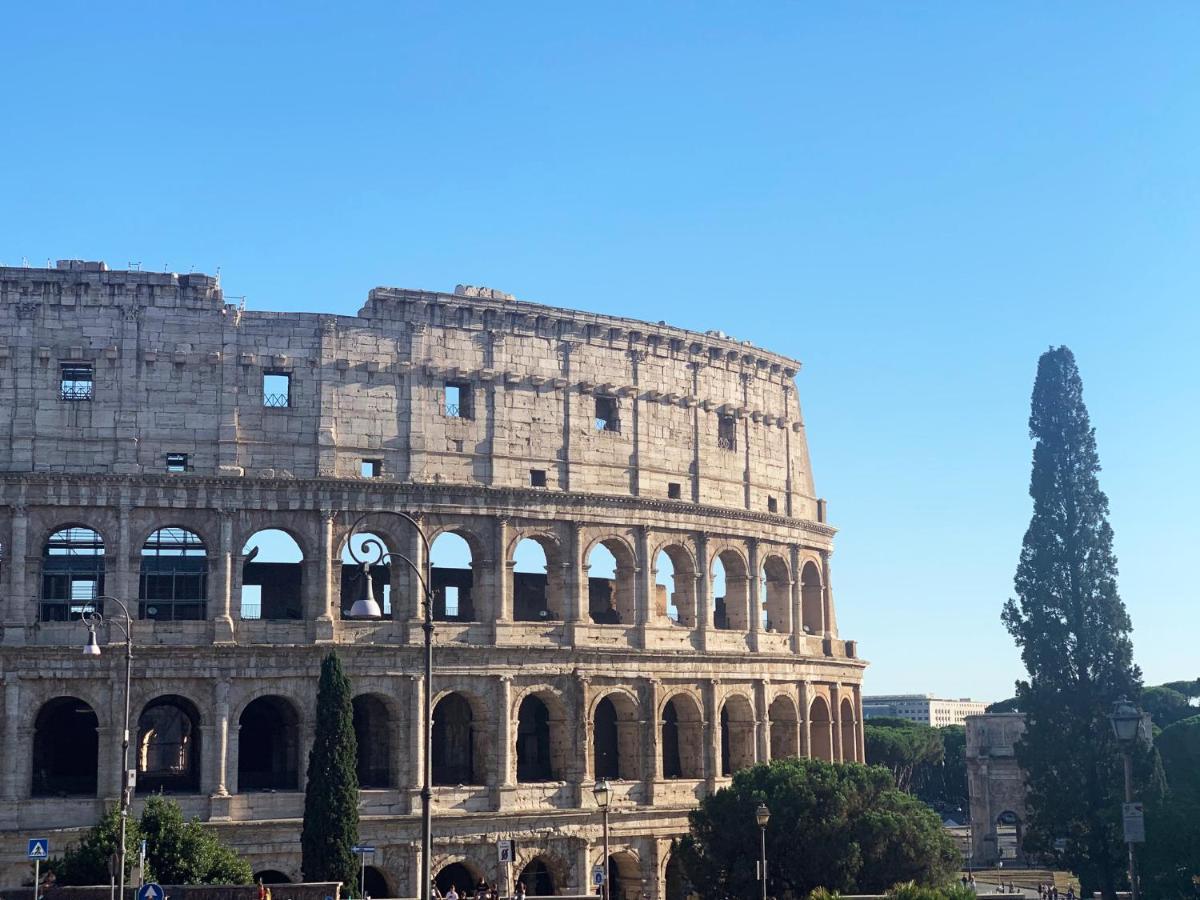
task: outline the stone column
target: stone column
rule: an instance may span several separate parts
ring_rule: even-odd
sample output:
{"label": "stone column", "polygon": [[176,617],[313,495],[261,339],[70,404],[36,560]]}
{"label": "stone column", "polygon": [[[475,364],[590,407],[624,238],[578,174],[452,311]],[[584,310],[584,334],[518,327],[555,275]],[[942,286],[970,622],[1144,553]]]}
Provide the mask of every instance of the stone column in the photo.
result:
{"label": "stone column", "polygon": [[227,680],[219,680],[215,686],[215,707],[217,738],[216,754],[214,759],[215,767],[215,794],[219,796],[229,795],[229,749],[230,715],[229,699],[230,685]]}
{"label": "stone column", "polygon": [[17,674],[9,672],[4,678],[4,750],[9,763],[4,767],[3,786],[3,798],[7,801],[21,800],[23,792],[20,783],[20,774],[23,768],[21,764],[21,719],[20,682]]}
{"label": "stone column", "polygon": [[591,893],[593,889],[590,883],[591,875],[591,851],[590,844],[587,838],[580,837],[572,840],[575,844],[572,864],[572,876],[567,886],[572,894],[583,895]]}
{"label": "stone column", "polygon": [[589,712],[590,682],[586,676],[576,671],[575,677],[576,708],[578,712],[578,746],[582,751],[578,756],[582,764],[579,775],[581,796],[575,800],[578,806],[582,803],[582,785],[589,784],[595,780],[594,771],[594,750],[592,737],[593,725]]}
{"label": "stone column", "polygon": [[821,555],[822,563],[822,615],[821,632],[825,638],[835,637],[836,629],[833,623],[833,607],[831,580],[830,551],[822,551]]}
{"label": "stone column", "polygon": [[[399,566],[403,577],[399,584],[407,585],[403,595],[405,602],[400,602],[400,597],[393,600],[393,618],[406,618],[408,622],[406,638],[408,643],[423,644],[424,638],[422,629],[425,598],[419,579],[408,565],[396,559],[393,564]],[[413,527],[411,523],[405,523],[407,539],[401,550],[411,561],[423,578],[426,572],[424,545],[417,527]],[[423,523],[423,516],[418,513],[412,515],[419,523]],[[420,722],[419,715],[412,721]]]}
{"label": "stone column", "polygon": [[514,564],[510,561],[508,549],[510,534],[509,520],[504,517],[497,517],[495,521],[495,545],[493,550],[494,566],[493,576],[495,593],[493,615],[495,623],[511,623],[513,619],[512,575]]}
{"label": "stone column", "polygon": [[759,545],[757,539],[751,539],[748,543],[749,569],[747,583],[749,623],[748,621],[750,648],[757,651],[760,647],[760,637],[762,629],[762,615],[763,607],[761,593],[761,578],[759,552]]}
{"label": "stone column", "polygon": [[234,625],[232,604],[234,583],[233,554],[233,519],[230,511],[222,508],[219,512],[219,545],[214,582],[215,586],[214,603],[217,613],[214,623],[214,643],[234,643]]}
{"label": "stone column", "polygon": [[755,698],[757,726],[756,740],[756,763],[763,763],[770,761],[770,734],[771,724],[769,716],[769,708],[767,700],[769,683],[766,679],[760,679],[755,682]]}
{"label": "stone column", "polygon": [[565,588],[568,594],[567,601],[564,605],[564,614],[568,625],[584,625],[588,620],[588,586],[585,567],[582,558],[582,525],[576,521],[567,524],[568,543],[564,562]]}
{"label": "stone column", "polygon": [[839,683],[835,683],[830,686],[831,706],[830,714],[831,724],[831,733],[832,755],[834,761],[844,761],[841,734],[841,691],[842,687]]}
{"label": "stone column", "polygon": [[865,750],[865,721],[863,712],[862,697],[862,688],[861,684],[856,684],[853,689],[856,723],[856,731],[857,749],[858,753],[857,760],[864,763],[866,762]]}
{"label": "stone column", "polygon": [[[117,546],[116,551],[116,566],[110,582],[106,571],[105,592],[122,600],[129,606],[131,615],[137,619],[137,597],[130,592],[130,577],[133,564],[130,545],[129,522],[131,507],[123,502],[118,508]],[[105,610],[106,615],[111,611]]]}
{"label": "stone column", "polygon": [[703,685],[704,714],[705,722],[704,732],[705,740],[705,773],[708,794],[715,793],[716,783],[721,774],[720,718],[717,695],[721,681],[716,679],[711,679]]}
{"label": "stone column", "polygon": [[27,507],[15,504],[12,508],[10,547],[10,556],[7,564],[9,591],[5,606],[3,643],[10,646],[23,645],[30,618],[26,605],[29,599],[26,595],[27,541],[28,522]]}
{"label": "stone column", "polygon": [[515,783],[513,768],[513,755],[515,739],[511,710],[511,694],[512,678],[508,675],[500,675],[496,681],[495,740],[496,752],[495,771],[492,778],[497,789],[496,809],[503,808],[503,789],[512,789]]}
{"label": "stone column", "polygon": [[319,572],[315,589],[308,592],[311,606],[307,616],[314,622],[313,631],[316,642],[327,642],[333,640],[334,632],[332,611],[335,607],[336,594],[340,591],[340,560],[336,559],[337,551],[334,542],[334,525],[337,513],[330,509],[322,509],[320,513]]}
{"label": "stone column", "polygon": [[659,700],[661,693],[661,682],[655,679],[648,679],[645,688],[645,716],[646,726],[645,739],[646,755],[644,764],[646,804],[651,805],[655,802],[656,784],[663,779],[660,720],[658,712]]}
{"label": "stone column", "polygon": [[810,706],[812,699],[812,683],[806,680],[799,683],[799,696],[800,706],[799,713],[800,731],[799,756],[812,759]]}
{"label": "stone column", "polygon": [[696,536],[696,555],[697,567],[695,595],[697,629],[699,649],[707,649],[709,644],[709,632],[712,627],[711,595],[712,585],[710,563],[708,557],[708,534],[701,533]]}
{"label": "stone column", "polygon": [[422,677],[413,675],[408,677],[410,697],[408,723],[408,752],[407,756],[408,770],[416,775],[414,782],[408,785],[410,810],[420,809],[420,792],[423,781],[425,750],[422,720],[424,713],[423,707],[425,686]]}
{"label": "stone column", "polygon": [[793,652],[800,653],[805,647],[803,627],[803,617],[800,545],[793,544],[789,548],[789,562],[791,574],[791,594],[790,598],[791,610],[791,644]]}

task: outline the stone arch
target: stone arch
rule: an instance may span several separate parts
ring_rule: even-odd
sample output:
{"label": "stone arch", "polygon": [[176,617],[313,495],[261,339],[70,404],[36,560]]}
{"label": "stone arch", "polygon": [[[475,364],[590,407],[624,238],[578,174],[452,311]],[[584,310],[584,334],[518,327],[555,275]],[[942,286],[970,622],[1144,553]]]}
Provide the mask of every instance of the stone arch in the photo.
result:
{"label": "stone arch", "polygon": [[512,543],[508,558],[510,565],[514,621],[561,621],[564,617],[563,600],[566,594],[563,564],[564,558],[561,544],[554,535],[541,531],[523,533]]}
{"label": "stone arch", "polygon": [[77,523],[57,525],[46,537],[41,550],[41,578],[39,612],[39,621],[66,621],[77,618],[85,611],[92,609],[102,611],[102,604],[96,600],[105,593],[105,542],[100,533],[90,526]]}
{"label": "stone arch", "polygon": [[196,793],[200,791],[201,741],[201,718],[197,706],[185,697],[174,694],[162,694],[145,704],[138,718],[134,750],[137,773],[136,789],[138,793],[170,792],[175,793]]}
{"label": "stone arch", "polygon": [[485,543],[473,532],[456,524],[439,528],[430,536],[431,588],[434,598],[434,618],[439,621],[464,622],[480,621],[476,601],[477,589],[483,585],[482,561],[486,558]]}
{"label": "stone arch", "polygon": [[641,900],[643,883],[640,858],[630,849],[612,851],[608,858],[608,900]]}
{"label": "stone arch", "polygon": [[[547,691],[527,692],[517,705],[517,719],[515,754],[517,782],[524,783],[564,780],[566,761],[562,738],[565,730],[561,707],[557,697]],[[552,704],[557,709],[552,712]]]}
{"label": "stone arch", "polygon": [[1022,817],[1016,812],[1007,808],[994,818],[992,824],[995,838],[995,855],[998,860],[1013,859],[1020,859],[1022,855],[1022,843],[1024,835],[1024,823]]}
{"label": "stone arch", "polygon": [[373,898],[386,898],[396,896],[391,887],[390,882],[384,870],[375,866],[368,865],[363,867],[361,881],[364,892]]}
{"label": "stone arch", "polygon": [[539,854],[526,863],[517,876],[516,883],[523,883],[526,889],[527,896],[554,896],[559,885],[565,883],[555,878],[553,866],[543,855]]}
{"label": "stone arch", "polygon": [[792,698],[785,694],[778,694],[771,702],[768,708],[768,715],[770,726],[770,756],[771,760],[799,756],[798,736],[798,722],[796,705]]}
{"label": "stone arch", "polygon": [[391,788],[395,786],[394,734],[395,728],[392,704],[388,697],[374,693],[361,693],[352,699],[353,723],[357,746],[357,773],[360,787],[371,789]]}
{"label": "stone arch", "polygon": [[200,534],[180,526],[173,525],[156,528],[141,545],[138,616],[142,619],[165,620],[204,620],[207,616],[207,581],[209,562],[206,546]]}
{"label": "stone arch", "polygon": [[663,704],[660,716],[662,733],[661,740],[663,777],[667,779],[681,778],[688,779],[704,778],[703,737],[703,719],[702,704],[687,690],[679,690],[668,696]]}
{"label": "stone arch", "polygon": [[292,530],[276,526],[272,526],[254,531],[242,545],[240,619],[287,620],[301,620],[304,614],[304,567],[308,555]]}
{"label": "stone arch", "polygon": [[654,565],[651,580],[655,587],[654,613],[659,620],[667,620],[689,628],[694,628],[697,624],[696,582],[697,572],[693,555],[685,546],[677,542],[669,542],[660,546],[653,555]]}
{"label": "stone arch", "polygon": [[486,708],[464,691],[449,691],[436,698],[433,708],[432,751],[433,784],[442,786],[481,785],[485,783],[487,735],[483,725],[486,720]]}
{"label": "stone arch", "polygon": [[628,692],[619,689],[608,691],[598,697],[593,706],[591,715],[593,771],[596,780],[607,779],[637,780],[640,776],[640,742],[639,711],[637,703]]}
{"label": "stone arch", "polygon": [[99,721],[92,706],[76,697],[60,696],[49,700],[40,707],[35,719],[32,746],[33,796],[93,796],[97,795],[98,779]]}
{"label": "stone arch", "polygon": [[834,757],[833,750],[833,727],[828,703],[822,695],[814,697],[809,707],[810,749],[810,757],[817,759],[832,762]]}
{"label": "stone arch", "polygon": [[[710,575],[713,585],[713,621],[716,628],[744,631],[749,630],[749,569],[745,558],[741,551],[731,546],[727,546],[714,552]],[[722,579],[724,583],[723,591],[720,586]]]}
{"label": "stone arch", "polygon": [[[588,574],[588,601],[591,621],[597,624],[618,624],[631,625],[636,622],[636,579],[637,559],[632,547],[624,538],[616,535],[607,535],[593,539],[584,550],[585,570]],[[595,565],[597,572],[591,571]]]}
{"label": "stone arch", "polygon": [[840,712],[839,716],[840,722],[840,744],[842,761],[857,761],[857,744],[853,703],[849,697],[843,697],[839,703]]}
{"label": "stone arch", "polygon": [[266,885],[290,884],[291,880],[288,875],[279,870],[271,869],[266,869],[257,871],[253,873],[253,879],[255,883],[261,882]]}
{"label": "stone arch", "polygon": [[[342,617],[348,618],[355,602],[366,593],[367,585],[384,618],[390,618],[393,613],[392,597],[395,590],[393,569],[387,556],[395,545],[388,543],[388,538],[374,531],[362,531],[348,537],[341,543],[339,604]],[[364,565],[369,575],[369,582],[364,575]]]}
{"label": "stone arch", "polygon": [[807,560],[801,568],[801,608],[802,628],[805,634],[822,635],[824,631],[823,598],[824,590],[820,568],[813,560]]}
{"label": "stone arch", "polygon": [[474,862],[464,857],[443,863],[437,870],[434,879],[437,888],[444,895],[452,885],[461,897],[465,896],[469,897],[474,895],[475,886],[484,873]]}
{"label": "stone arch", "polygon": [[297,790],[299,782],[299,715],[293,701],[279,695],[266,693],[248,702],[241,711],[238,721],[238,790],[242,793],[260,791]]}
{"label": "stone arch", "polygon": [[721,774],[728,776],[740,769],[755,765],[755,719],[753,702],[742,693],[731,693],[726,698],[721,708],[719,721],[721,742]]}
{"label": "stone arch", "polygon": [[764,615],[764,631],[790,634],[792,630],[791,597],[792,582],[789,568],[785,559],[780,554],[770,553],[762,561],[760,582]]}

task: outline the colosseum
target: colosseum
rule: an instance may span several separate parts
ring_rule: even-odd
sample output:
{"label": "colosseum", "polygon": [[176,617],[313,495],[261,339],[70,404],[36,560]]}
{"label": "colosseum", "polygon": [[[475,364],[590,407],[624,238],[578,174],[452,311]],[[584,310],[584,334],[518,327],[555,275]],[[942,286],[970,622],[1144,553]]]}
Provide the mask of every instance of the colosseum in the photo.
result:
{"label": "colosseum", "polygon": [[[727,784],[736,768],[791,755],[862,760],[861,683],[864,667],[853,641],[839,637],[830,582],[833,531],[815,491],[795,381],[799,363],[726,336],[524,302],[490,289],[460,286],[452,293],[376,287],[356,315],[256,312],[226,301],[215,277],[111,270],[102,263],[64,260],[53,269],[0,268],[0,535],[3,594],[3,861],[5,884],[29,883],[25,837],[47,835],[55,854],[120,798],[125,664],[119,598],[132,616],[131,756],[138,798],[164,790],[242,851],[266,881],[300,880],[299,827],[320,660],[336,647],[354,684],[363,840],[376,847],[366,879],[372,896],[415,896],[419,879],[424,692],[432,691],[433,870],[439,882],[500,878],[496,840],[515,839],[514,873],[537,894],[585,893],[604,853],[593,785],[609,780],[613,898],[680,898],[682,875],[670,852],[698,799]],[[370,543],[430,567],[435,649],[432,682],[423,679],[423,595],[412,569]],[[89,609],[102,612],[101,655],[84,655]],[[374,597],[381,616],[352,617],[354,602]]]}

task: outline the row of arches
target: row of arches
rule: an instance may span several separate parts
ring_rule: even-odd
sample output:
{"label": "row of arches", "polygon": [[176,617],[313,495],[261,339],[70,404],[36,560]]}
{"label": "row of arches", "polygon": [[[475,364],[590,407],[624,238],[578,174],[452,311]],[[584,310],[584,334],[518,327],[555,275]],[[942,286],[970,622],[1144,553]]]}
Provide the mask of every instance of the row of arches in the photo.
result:
{"label": "row of arches", "polygon": [[[633,697],[617,689],[600,697],[590,712],[587,757],[593,779],[700,779],[708,775],[704,749],[708,736],[700,702],[689,692],[678,692],[667,698],[654,725],[659,749],[653,773],[643,771],[641,714]],[[33,721],[33,796],[96,795],[98,786],[99,720],[91,705],[75,697],[61,696],[44,703]],[[138,792],[198,793],[201,789],[202,718],[194,702],[169,693],[150,700],[138,715],[134,746]],[[298,790],[302,758],[300,714],[291,700],[274,694],[252,699],[237,716],[237,790],[242,792]],[[561,696],[544,690],[527,694],[520,701],[511,738],[517,784],[583,779],[574,731]],[[438,698],[433,710],[432,773],[436,786],[484,785],[497,764],[492,736],[480,709],[481,701],[457,691]],[[769,703],[766,723],[757,723],[751,701],[743,694],[730,694],[720,706],[713,738],[720,743],[714,775],[726,776],[759,760],[758,727],[769,727],[769,758],[796,756],[801,752],[796,704],[787,695],[778,695]],[[362,789],[397,788],[396,716],[387,697],[362,693],[353,699],[353,720],[358,746],[357,773]],[[835,759],[834,724],[825,697],[814,697],[807,712],[811,755],[828,760]],[[851,749],[846,758],[857,758],[853,704],[843,697],[841,747]]]}
{"label": "row of arches", "polygon": [[[708,619],[716,629],[793,632],[792,572],[788,561],[777,552],[766,553],[754,578],[744,553],[727,546],[714,553],[707,574]],[[207,618],[209,553],[199,534],[178,525],[153,530],[140,550],[138,617],[159,620],[197,620]],[[57,527],[43,545],[41,561],[40,620],[66,621],[96,607],[105,591],[106,553],[103,537],[94,529],[81,523]],[[241,619],[303,619],[305,555],[292,533],[277,527],[253,532],[241,548],[239,615]],[[520,622],[562,621],[566,616],[566,561],[560,541],[549,533],[520,537],[512,546],[508,561],[513,620]],[[621,537],[594,540],[584,555],[586,618],[595,624],[633,624],[637,619],[637,560],[633,548]],[[441,621],[477,621],[479,613],[476,594],[488,578],[479,571],[484,546],[467,531],[445,530],[436,535],[431,551],[435,618]],[[693,550],[682,543],[669,543],[655,551],[652,569],[654,595],[649,617],[692,629],[699,624],[700,571]],[[341,554],[340,607],[345,616],[368,581],[386,617],[392,615],[393,574],[386,560],[363,568],[359,560],[372,560],[392,549],[378,533],[362,533],[344,542]],[[816,562],[805,559],[799,571],[799,631],[818,635],[825,629],[823,574]],[[751,584],[758,584],[758,597],[751,598]]]}

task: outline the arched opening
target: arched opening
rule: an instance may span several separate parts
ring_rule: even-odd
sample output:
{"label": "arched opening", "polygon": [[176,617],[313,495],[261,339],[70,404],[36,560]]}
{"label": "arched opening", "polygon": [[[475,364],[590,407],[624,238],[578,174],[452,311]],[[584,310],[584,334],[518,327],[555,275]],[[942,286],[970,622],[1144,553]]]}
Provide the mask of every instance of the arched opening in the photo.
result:
{"label": "arched opening", "polygon": [[694,699],[685,694],[678,694],[669,699],[663,707],[662,734],[663,778],[668,779],[682,778],[698,779],[703,777],[703,739],[700,707]]}
{"label": "arched opening", "polygon": [[389,548],[384,540],[375,533],[355,533],[344,545],[341,556],[340,605],[342,617],[348,617],[355,602],[364,592],[368,582],[364,579],[363,564],[369,564],[370,585],[372,593],[384,617],[390,619],[392,612],[392,595],[391,568],[386,558]]}
{"label": "arched opening", "polygon": [[995,819],[996,843],[996,851],[999,859],[1017,859],[1021,856],[1022,826],[1021,818],[1013,810],[1006,810]]}
{"label": "arched opening", "polygon": [[565,593],[561,556],[557,544],[548,537],[536,536],[523,539],[517,544],[513,556],[512,592],[514,620],[519,621],[557,621],[563,618],[561,603]]}
{"label": "arched opening", "polygon": [[138,793],[172,792],[194,793],[199,791],[200,747],[200,715],[194,704],[185,698],[175,695],[166,695],[154,699],[144,707],[137,724],[136,762],[138,771],[136,789]]}
{"label": "arched opening", "polygon": [[686,900],[688,891],[686,877],[678,854],[673,854],[668,861],[665,871],[665,900]]}
{"label": "arched opening", "polygon": [[384,700],[374,695],[364,694],[353,698],[352,704],[354,728],[357,746],[357,776],[361,788],[381,789],[393,786],[392,743],[393,728],[388,707]]}
{"label": "arched opening", "polygon": [[476,765],[477,753],[476,742],[478,738],[474,724],[473,712],[469,701],[459,693],[451,693],[439,700],[433,709],[432,754],[433,784],[446,786],[461,785],[476,785],[481,783]]}
{"label": "arched opening", "polygon": [[289,700],[276,696],[265,696],[256,699],[246,706],[239,718],[238,751],[238,787],[240,792],[294,790],[298,788],[298,715]]}
{"label": "arched opening", "polygon": [[240,614],[241,619],[298,620],[303,618],[302,581],[304,556],[298,544],[288,533],[278,529],[267,529],[254,533],[243,546],[242,584]]}
{"label": "arched opening", "polygon": [[277,870],[263,870],[253,874],[253,879],[255,883],[260,882],[265,885],[287,884],[291,883],[287,875]]}
{"label": "arched opening", "polygon": [[35,720],[33,746],[33,796],[94,796],[97,792],[98,740],[98,717],[88,704],[74,697],[58,697],[42,705]]}
{"label": "arched opening", "polygon": [[662,549],[655,559],[655,612],[661,622],[664,617],[667,621],[689,628],[696,627],[696,573],[691,557],[682,546],[672,545]]}
{"label": "arched opening", "polygon": [[517,884],[524,884],[527,896],[554,896],[556,892],[554,881],[550,868],[541,857],[534,857],[521,871],[517,880]]}
{"label": "arched opening", "polygon": [[626,694],[612,692],[597,703],[593,716],[593,738],[594,772],[596,780],[607,779],[635,780],[640,777],[638,762],[640,748],[636,706]]}
{"label": "arched opening", "polygon": [[387,898],[393,896],[386,877],[381,870],[373,866],[364,866],[362,876],[362,887],[365,894],[373,898]]}
{"label": "arched opening", "polygon": [[588,554],[587,565],[589,592],[589,609],[591,621],[597,624],[635,624],[636,618],[635,558],[629,548],[621,541],[614,538],[604,540],[596,544]]}
{"label": "arched opening", "polygon": [[765,631],[791,634],[791,580],[786,562],[778,555],[766,556],[762,566],[760,584],[763,618],[762,623]]}
{"label": "arched opening", "polygon": [[97,598],[104,594],[105,573],[104,544],[99,534],[90,528],[80,525],[69,525],[56,530],[48,539],[43,549],[40,601],[40,621],[66,621],[77,618],[85,611],[98,608]]}
{"label": "arched opening", "polygon": [[842,698],[840,705],[840,733],[841,755],[843,761],[857,761],[857,741],[855,735],[855,726],[853,705],[849,698]]}
{"label": "arched opening", "polygon": [[478,881],[479,875],[475,873],[462,861],[449,864],[441,869],[435,877],[435,884],[443,897],[452,886],[461,898],[474,896],[475,887]]}
{"label": "arched opening", "polygon": [[810,560],[803,566],[801,574],[801,588],[802,626],[805,634],[820,635],[824,633],[823,599],[823,587],[819,568]]}
{"label": "arched opening", "polygon": [[745,631],[749,629],[749,578],[745,562],[737,552],[727,549],[718,554],[713,563],[712,570],[713,622],[715,628]]}
{"label": "arched opening", "polygon": [[205,546],[197,534],[179,527],[168,527],[155,530],[142,547],[138,616],[143,619],[166,620],[202,620],[206,618],[206,601],[208,562]]}
{"label": "arched opening", "polygon": [[798,722],[795,704],[787,697],[780,695],[773,700],[768,709],[768,714],[770,725],[770,750],[771,760],[798,756]]}
{"label": "arched opening", "polygon": [[749,701],[741,695],[732,695],[725,701],[720,714],[722,775],[728,776],[741,769],[755,764],[755,742],[753,709]]}
{"label": "arched opening", "polygon": [[545,702],[533,695],[524,698],[519,708],[516,749],[518,782],[541,782],[555,780],[551,751],[551,737],[550,714]]}
{"label": "arched opening", "polygon": [[635,856],[627,851],[618,851],[610,855],[608,861],[609,900],[640,900],[643,888],[639,862]]}
{"label": "arched opening", "polygon": [[817,696],[812,701],[809,712],[810,734],[811,745],[810,754],[812,758],[833,762],[832,724],[828,705],[823,697]]}
{"label": "arched opening", "polygon": [[439,621],[476,621],[476,613],[472,594],[474,586],[473,556],[471,548],[466,539],[457,533],[443,532],[434,541],[431,548],[431,589],[434,595],[434,618]]}

